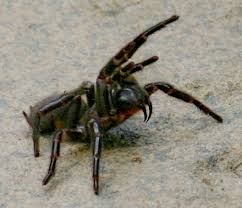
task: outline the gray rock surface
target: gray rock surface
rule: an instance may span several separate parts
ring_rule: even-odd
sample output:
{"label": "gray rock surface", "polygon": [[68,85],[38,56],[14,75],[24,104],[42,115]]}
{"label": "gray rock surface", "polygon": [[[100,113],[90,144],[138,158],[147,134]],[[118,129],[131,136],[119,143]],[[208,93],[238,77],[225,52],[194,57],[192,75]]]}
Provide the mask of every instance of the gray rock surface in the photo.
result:
{"label": "gray rock surface", "polygon": [[[189,0],[185,1],[175,0],[129,0],[125,1],[111,0],[97,1],[78,0],[60,1],[0,0],[0,165],[0,208],[55,207],[75,208],[80,207],[154,207],[158,208],[193,207],[242,207],[242,135],[242,4],[241,0]],[[22,115],[21,111],[55,91],[62,92],[76,87],[84,80],[94,81],[100,69],[110,57],[135,36],[148,27],[174,14],[180,15],[180,20],[152,36],[133,58],[136,62],[157,54],[160,60],[136,76],[142,84],[154,81],[166,81],[194,95],[224,117],[224,124],[219,124],[212,119],[204,115],[192,106],[160,93],[155,94],[152,98],[154,109],[153,117],[148,124],[144,124],[142,114],[138,114],[112,132],[103,152],[101,167],[101,192],[99,196],[93,195],[91,176],[91,152],[85,144],[74,142],[67,142],[63,144],[56,174],[52,181],[45,188],[40,184],[48,168],[51,140],[49,135],[41,137],[41,157],[33,158],[31,133]]]}

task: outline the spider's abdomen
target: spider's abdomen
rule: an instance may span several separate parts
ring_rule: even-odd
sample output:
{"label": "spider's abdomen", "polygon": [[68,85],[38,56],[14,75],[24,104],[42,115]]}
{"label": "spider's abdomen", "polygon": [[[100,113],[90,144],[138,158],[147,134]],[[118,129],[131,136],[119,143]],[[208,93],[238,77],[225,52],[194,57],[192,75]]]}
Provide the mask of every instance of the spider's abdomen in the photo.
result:
{"label": "spider's abdomen", "polygon": [[[88,108],[88,107],[85,101],[81,97],[78,99],[74,99],[70,102],[63,105],[55,109],[49,113],[45,115],[41,116],[40,120],[39,127],[41,133],[50,132],[52,132],[57,129],[68,128],[74,128],[79,122],[80,118],[84,115]],[[48,103],[53,103],[57,100],[66,95],[66,93],[63,94],[50,96],[30,108],[30,113],[29,118],[31,123],[34,123],[39,112],[42,108],[44,106]],[[77,94],[78,96],[78,92],[73,94]]]}

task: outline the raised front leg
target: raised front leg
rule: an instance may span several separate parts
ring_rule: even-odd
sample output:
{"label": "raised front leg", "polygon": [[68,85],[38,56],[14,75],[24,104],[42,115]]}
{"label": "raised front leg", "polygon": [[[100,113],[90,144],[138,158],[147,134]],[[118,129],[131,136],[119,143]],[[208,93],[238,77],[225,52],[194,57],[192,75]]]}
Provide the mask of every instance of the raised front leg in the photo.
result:
{"label": "raised front leg", "polygon": [[157,56],[154,56],[142,62],[136,64],[133,62],[128,63],[127,65],[123,67],[119,70],[115,72],[112,76],[112,80],[116,81],[121,81],[132,74],[141,70],[146,66],[151,64],[155,62],[159,59]]}
{"label": "raised front leg", "polygon": [[53,138],[51,152],[49,168],[47,173],[45,177],[42,182],[43,185],[45,185],[49,182],[50,178],[54,175],[56,166],[57,160],[60,155],[60,147],[63,136],[66,134],[71,137],[74,133],[77,137],[84,136],[85,136],[85,129],[83,126],[79,126],[75,129],[64,129],[56,131]]}
{"label": "raised front leg", "polygon": [[145,89],[149,94],[150,95],[158,90],[160,90],[169,95],[170,96],[171,96],[184,101],[184,102],[191,103],[193,104],[203,112],[209,115],[219,122],[222,123],[223,121],[222,117],[221,117],[214,112],[213,111],[198,100],[190,95],[186,93],[174,88],[171,84],[163,82],[155,82],[157,83],[152,83],[145,85]]}
{"label": "raised front leg", "polygon": [[100,79],[104,79],[108,76],[109,76],[114,72],[116,68],[120,66],[132,57],[132,56],[145,41],[146,41],[148,37],[157,31],[163,28],[167,25],[177,20],[179,17],[175,15],[173,15],[168,19],[161,22],[157,24],[143,32],[135,38],[119,51],[103,68],[100,73],[98,78]]}

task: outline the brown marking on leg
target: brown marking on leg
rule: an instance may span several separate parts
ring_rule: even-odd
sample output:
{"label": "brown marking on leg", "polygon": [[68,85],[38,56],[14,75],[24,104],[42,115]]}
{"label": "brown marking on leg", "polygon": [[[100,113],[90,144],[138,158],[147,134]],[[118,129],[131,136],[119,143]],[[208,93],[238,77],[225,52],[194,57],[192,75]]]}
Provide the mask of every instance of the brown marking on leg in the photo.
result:
{"label": "brown marking on leg", "polygon": [[159,60],[159,57],[158,56],[155,56],[151,57],[148,59],[138,64],[141,64],[143,67],[151,64]]}
{"label": "brown marking on leg", "polygon": [[159,59],[157,56],[154,56],[142,62],[136,64],[133,62],[128,63],[126,66],[122,67],[120,67],[120,69],[115,71],[112,77],[112,80],[117,81],[115,80],[119,81],[124,79],[134,73],[139,71],[143,70],[144,67],[151,64],[155,62]]}
{"label": "brown marking on leg", "polygon": [[203,112],[208,115],[209,115],[219,122],[222,123],[223,121],[222,117],[221,117],[214,112],[206,106],[203,104],[201,102],[190,95],[184,92],[174,88],[173,86],[168,83],[161,82],[157,82],[157,83],[146,84],[144,88],[149,94],[150,95],[159,89],[165,93],[171,96],[184,101],[185,102],[191,103],[193,104]]}
{"label": "brown marking on leg", "polygon": [[171,23],[177,20],[179,17],[175,15],[173,15],[173,16],[151,27],[145,31],[140,34],[130,42],[115,55],[102,69],[98,77],[98,78],[103,79],[104,79],[109,76],[114,72],[117,67],[124,63],[133,56],[133,55],[139,48],[139,47],[145,43],[148,37],[157,31],[165,27],[166,25]]}

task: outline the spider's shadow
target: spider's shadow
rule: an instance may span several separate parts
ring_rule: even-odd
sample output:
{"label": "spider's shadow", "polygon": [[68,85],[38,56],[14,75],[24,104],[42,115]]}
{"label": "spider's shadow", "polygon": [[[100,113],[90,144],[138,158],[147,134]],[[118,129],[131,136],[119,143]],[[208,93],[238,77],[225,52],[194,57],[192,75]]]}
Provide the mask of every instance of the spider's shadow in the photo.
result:
{"label": "spider's shadow", "polygon": [[[116,128],[111,130],[105,133],[102,140],[103,148],[106,149],[111,149],[120,148],[131,147],[136,145],[139,137],[141,136],[128,128],[122,127],[118,127]],[[90,139],[83,139],[85,140],[81,140],[81,144],[82,143],[85,144],[87,149],[92,147],[94,140]],[[71,138],[70,142],[77,143],[79,143],[80,141],[76,140],[78,139]]]}
{"label": "spider's shadow", "polygon": [[[105,149],[119,148],[124,147],[131,147],[136,145],[138,140],[139,137],[140,139],[140,135],[137,133],[133,131],[128,128],[124,127],[118,127],[116,128],[111,130],[105,133],[103,137],[103,145]],[[41,136],[45,139],[50,139],[54,136],[51,133],[47,132],[43,133],[41,133]],[[80,140],[74,136],[72,137],[70,137],[68,142],[71,143],[80,143]],[[88,145],[86,146],[89,147],[90,147],[92,143],[89,139],[81,139],[81,143]]]}
{"label": "spider's shadow", "polygon": [[103,144],[105,149],[110,149],[124,147],[130,147],[135,146],[140,135],[135,132],[130,130],[126,128],[116,128],[112,130],[111,130],[104,135]]}

